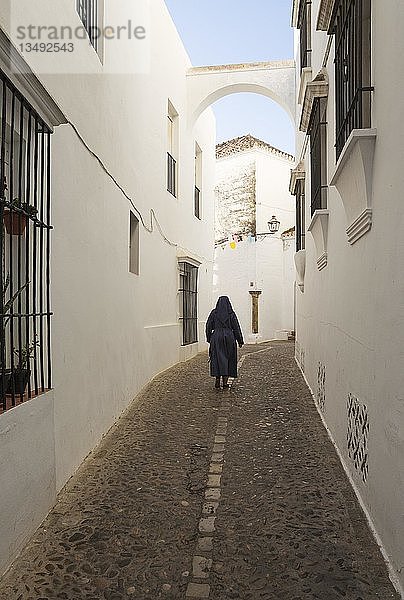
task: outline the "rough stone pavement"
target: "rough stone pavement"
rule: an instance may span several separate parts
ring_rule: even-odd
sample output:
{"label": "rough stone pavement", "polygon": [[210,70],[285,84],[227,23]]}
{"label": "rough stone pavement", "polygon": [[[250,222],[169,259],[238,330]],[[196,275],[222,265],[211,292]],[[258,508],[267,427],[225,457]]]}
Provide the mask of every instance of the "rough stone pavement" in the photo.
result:
{"label": "rough stone pavement", "polygon": [[[237,380],[229,391],[215,390],[209,374],[206,353],[161,375],[147,387],[60,494],[57,504],[0,584],[0,600],[108,600],[137,599],[141,600],[197,598],[259,600],[366,600],[398,598],[387,576],[387,570],[333,448],[322,425],[309,392],[295,363],[292,343],[271,343],[242,350],[246,356]],[[220,500],[206,505],[206,498]]]}

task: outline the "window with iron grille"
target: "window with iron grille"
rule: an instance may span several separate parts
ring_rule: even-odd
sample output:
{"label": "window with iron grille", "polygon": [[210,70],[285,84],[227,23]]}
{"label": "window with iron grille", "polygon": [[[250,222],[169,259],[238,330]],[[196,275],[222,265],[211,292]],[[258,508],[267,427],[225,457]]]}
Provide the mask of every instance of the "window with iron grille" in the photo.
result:
{"label": "window with iron grille", "polygon": [[76,8],[81,20],[88,35],[91,44],[98,53],[99,47],[99,0],[76,0]]}
{"label": "window with iron grille", "polygon": [[201,191],[202,187],[202,150],[196,142],[195,147],[195,178],[194,201],[194,214],[198,219],[202,219],[202,209],[201,205],[202,195]]}
{"label": "window with iron grille", "polygon": [[179,153],[179,115],[170,100],[168,100],[167,121],[167,190],[175,197],[177,197],[177,189],[178,185],[177,181],[178,177],[178,164],[177,160]]}
{"label": "window with iron grille", "polygon": [[317,209],[323,209],[327,207],[327,200],[326,155],[327,151],[326,142],[327,127],[326,116],[326,110],[327,102],[326,98],[316,98],[314,101],[309,126],[311,161],[311,216]]}
{"label": "window with iron grille", "polygon": [[51,388],[51,316],[50,279],[51,195],[50,129],[0,69],[0,327],[0,413]]}
{"label": "window with iron grille", "polygon": [[311,67],[311,55],[312,51],[311,46],[311,0],[301,0],[299,8],[298,23],[298,27],[300,31],[300,66],[301,70],[306,67]]}
{"label": "window with iron grille", "polygon": [[195,185],[194,195],[195,193],[194,200],[194,212],[195,216],[199,219],[201,219],[201,190],[196,186]]}
{"label": "window with iron grille", "polygon": [[198,325],[197,302],[198,288],[197,290],[198,280],[198,267],[186,262],[181,262],[179,266],[180,268],[180,318],[182,322],[182,344],[183,346],[198,342]]}
{"label": "window with iron grille", "polygon": [[335,65],[336,129],[336,154],[338,159],[347,140],[353,129],[367,128],[371,126],[371,69],[371,0],[336,0],[329,32],[335,34]]}
{"label": "window with iron grille", "polygon": [[177,195],[176,174],[177,166],[176,161],[170,153],[169,151],[167,154],[167,189],[175,198]]}
{"label": "window with iron grille", "polygon": [[139,220],[132,211],[130,211],[129,226],[129,270],[132,274],[139,275],[140,273],[140,233]]}
{"label": "window with iron grille", "polygon": [[305,249],[305,179],[299,179],[296,183],[296,251],[300,250]]}

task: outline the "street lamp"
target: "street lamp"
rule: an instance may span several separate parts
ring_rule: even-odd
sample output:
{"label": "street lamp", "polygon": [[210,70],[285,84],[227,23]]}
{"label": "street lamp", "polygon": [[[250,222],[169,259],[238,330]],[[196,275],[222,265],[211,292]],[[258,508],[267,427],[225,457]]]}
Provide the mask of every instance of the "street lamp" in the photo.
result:
{"label": "street lamp", "polygon": [[276,216],[272,216],[272,219],[268,222],[269,232],[270,234],[274,234],[279,231],[280,226],[280,222],[281,221],[277,220]]}
{"label": "street lamp", "polygon": [[272,235],[278,232],[280,227],[280,222],[281,221],[277,220],[276,216],[272,216],[272,218],[268,223],[269,232],[261,233],[257,233],[256,236],[258,238],[264,238],[267,236]]}

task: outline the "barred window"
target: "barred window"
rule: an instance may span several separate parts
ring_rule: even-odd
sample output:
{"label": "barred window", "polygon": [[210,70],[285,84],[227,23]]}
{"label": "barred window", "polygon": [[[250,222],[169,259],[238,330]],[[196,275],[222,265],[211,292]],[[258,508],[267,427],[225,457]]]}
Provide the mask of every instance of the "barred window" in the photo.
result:
{"label": "barred window", "polygon": [[326,208],[327,206],[327,179],[326,158],[327,148],[326,143],[327,141],[326,136],[327,132],[326,111],[327,102],[326,98],[316,98],[314,102],[309,125],[310,144],[311,156],[311,214],[313,215],[316,210]]}
{"label": "barred window", "polygon": [[301,0],[299,9],[298,20],[298,28],[300,31],[300,66],[301,70],[305,67],[311,67],[311,55],[312,51],[311,46],[311,0]]}
{"label": "barred window", "polygon": [[202,151],[197,143],[195,145],[195,178],[194,201],[194,214],[198,219],[202,219],[202,206],[201,208],[202,195],[201,191],[202,187]]}
{"label": "barred window", "polygon": [[201,219],[201,190],[196,186],[195,185],[194,196],[194,214],[200,221]]}
{"label": "barred window", "polygon": [[167,190],[175,197],[177,197],[177,193],[178,165],[177,160],[179,148],[179,117],[178,113],[170,101],[168,101],[167,124]]}
{"label": "barred window", "polygon": [[99,47],[99,0],[76,0],[76,8],[82,22],[86,30],[91,44],[98,53]]}
{"label": "barred window", "polygon": [[336,131],[336,154],[338,159],[347,140],[353,129],[367,128],[371,126],[371,69],[371,0],[337,0],[333,11],[329,33],[335,34]]}
{"label": "barred window", "polygon": [[299,179],[296,183],[296,251],[300,250],[305,249],[305,179]]}
{"label": "barred window", "polygon": [[180,319],[182,322],[182,344],[183,346],[198,342],[198,327],[197,300],[198,290],[197,286],[198,282],[198,267],[182,261],[179,266],[180,268]]}
{"label": "barred window", "polygon": [[50,277],[51,196],[50,129],[0,69],[0,293],[0,413],[51,388],[51,330]]}
{"label": "barred window", "polygon": [[129,226],[129,270],[132,274],[139,275],[140,273],[140,239],[139,224],[139,220],[132,211],[130,211]]}

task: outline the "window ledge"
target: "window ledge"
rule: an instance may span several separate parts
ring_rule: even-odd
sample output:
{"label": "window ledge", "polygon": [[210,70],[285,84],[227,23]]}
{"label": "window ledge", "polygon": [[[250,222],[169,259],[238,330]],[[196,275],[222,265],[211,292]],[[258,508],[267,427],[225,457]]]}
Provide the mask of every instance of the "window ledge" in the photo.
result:
{"label": "window ledge", "polygon": [[304,99],[307,85],[312,79],[312,68],[310,67],[304,67],[302,70],[300,78],[300,84],[298,96],[298,103],[299,105],[303,104]]}
{"label": "window ledge", "polygon": [[298,17],[300,2],[300,0],[293,0],[292,14],[292,18],[291,23],[292,27],[297,28],[298,22]]}
{"label": "window ledge", "polygon": [[337,163],[330,185],[335,186],[341,197],[346,215],[347,225],[346,231],[349,243],[353,245],[372,228],[372,213],[373,165],[374,156],[377,133],[377,129],[354,129],[345,145]]}
{"label": "window ledge", "polygon": [[33,72],[27,63],[3,31],[0,30],[0,66],[12,82],[51,128],[63,124],[67,124],[67,119],[59,108],[59,107]]}
{"label": "window ledge", "polygon": [[317,30],[329,31],[332,14],[335,2],[335,0],[320,0],[320,4],[318,13],[318,17],[316,27]]}
{"label": "window ledge", "polygon": [[319,271],[323,269],[327,266],[328,262],[327,248],[328,246],[328,233],[329,213],[329,209],[322,209],[320,210],[316,210],[308,227],[308,231],[312,234],[315,243],[317,255],[317,266]]}
{"label": "window ledge", "polygon": [[177,257],[178,264],[185,263],[187,263],[193,266],[198,268],[200,267],[202,263],[195,255],[193,257],[189,254],[185,254],[178,250]]}
{"label": "window ledge", "polygon": [[295,253],[294,260],[296,268],[296,282],[298,286],[302,293],[304,293],[304,282],[306,266],[306,249],[302,249]]}
{"label": "window ledge", "polygon": [[307,133],[309,124],[315,98],[328,98],[329,88],[329,83],[327,70],[324,66],[312,81],[308,81],[305,90],[302,109],[301,118],[299,126],[299,130]]}
{"label": "window ledge", "polygon": [[290,179],[289,188],[290,193],[294,196],[296,196],[296,190],[297,182],[300,180],[304,180],[305,178],[305,170],[304,165],[302,160],[295,168],[291,170],[291,175]]}

